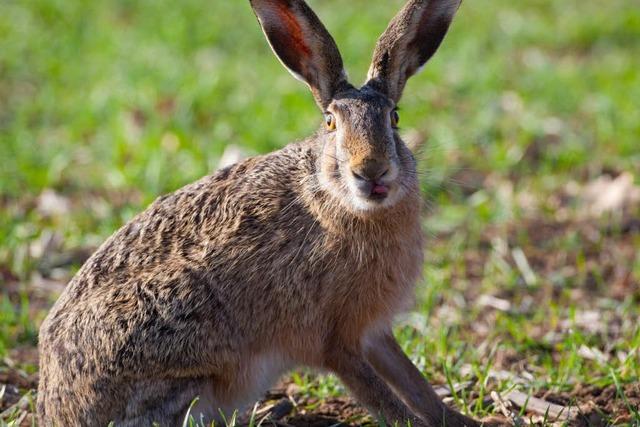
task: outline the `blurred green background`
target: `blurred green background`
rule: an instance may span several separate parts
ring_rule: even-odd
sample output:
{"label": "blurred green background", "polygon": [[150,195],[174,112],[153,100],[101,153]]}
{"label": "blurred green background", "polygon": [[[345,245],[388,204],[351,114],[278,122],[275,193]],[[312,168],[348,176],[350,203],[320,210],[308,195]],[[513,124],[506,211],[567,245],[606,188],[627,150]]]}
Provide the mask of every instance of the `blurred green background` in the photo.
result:
{"label": "blurred green background", "polygon": [[[531,388],[571,389],[576,382],[610,384],[638,379],[637,347],[640,340],[637,325],[626,325],[614,340],[578,328],[556,343],[544,334],[592,304],[626,319],[637,315],[640,266],[638,233],[624,234],[625,223],[639,215],[637,205],[622,204],[600,216],[583,216],[590,204],[581,191],[597,178],[629,176],[636,189],[640,173],[640,6],[633,0],[508,0],[465,1],[443,45],[424,71],[409,82],[401,106],[401,125],[406,138],[425,142],[419,154],[428,209],[424,224],[432,238],[425,272],[430,286],[420,285],[418,310],[434,327],[415,336],[410,321],[398,330],[406,347],[436,379],[444,366],[484,366],[487,358],[466,346],[481,339],[510,348],[544,368]],[[293,79],[273,56],[246,1],[2,0],[0,6],[0,350],[1,357],[17,346],[34,346],[38,324],[58,292],[91,250],[153,199],[215,170],[224,148],[233,143],[251,154],[271,151],[310,134],[323,120],[305,86]],[[363,82],[376,39],[404,1],[310,0],[312,6],[337,40],[353,83]],[[520,308],[531,297],[537,311],[497,313],[490,321],[495,333],[478,334],[469,328],[485,312],[474,309],[479,294],[496,295]],[[611,276],[581,231],[584,224],[599,230],[619,230],[613,234],[602,233],[597,247],[602,251],[614,244],[612,263],[627,272],[631,285],[620,295],[610,295]],[[523,263],[519,253],[566,256],[566,265]],[[581,361],[578,352],[583,344],[615,355],[606,362]],[[449,305],[470,316],[442,323],[439,308]],[[542,242],[536,240],[544,226],[563,225]],[[574,292],[588,288],[595,281],[592,297],[576,297]],[[631,353],[631,360],[615,356],[617,347]],[[464,380],[462,370],[452,369],[452,376]],[[530,329],[538,326],[543,331],[538,338]]]}
{"label": "blurred green background", "polygon": [[[73,212],[53,225],[75,240],[103,238],[132,214],[129,210],[112,212],[109,191],[136,192],[134,212],[161,193],[169,192],[213,170],[226,145],[233,142],[256,154],[270,151],[309,134],[322,120],[305,87],[290,77],[271,54],[246,1],[126,1],[4,0],[0,5],[0,193],[4,200],[24,199],[50,188],[68,195],[88,193],[106,194],[107,213]],[[516,173],[524,180],[541,177],[551,184],[558,175],[584,176],[606,168],[631,168],[639,164],[638,136],[640,132],[640,8],[632,1],[571,1],[531,0],[515,2],[498,0],[489,2],[465,1],[442,48],[421,74],[410,81],[402,104],[402,127],[428,136],[426,168],[433,170],[435,188],[452,168],[468,168],[502,174]],[[338,42],[353,82],[363,82],[376,39],[403,1],[346,1],[333,0],[311,2]],[[29,218],[10,213],[3,216],[0,231],[3,247],[39,231],[23,229]],[[558,143],[543,145],[534,164],[522,160],[525,152],[551,133]]]}

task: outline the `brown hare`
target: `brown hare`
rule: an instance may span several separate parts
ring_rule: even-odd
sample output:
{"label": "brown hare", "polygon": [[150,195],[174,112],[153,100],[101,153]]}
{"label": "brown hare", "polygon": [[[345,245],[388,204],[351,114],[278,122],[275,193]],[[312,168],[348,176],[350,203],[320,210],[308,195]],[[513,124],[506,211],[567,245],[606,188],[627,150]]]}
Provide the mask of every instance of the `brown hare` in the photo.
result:
{"label": "brown hare", "polygon": [[357,89],[348,82],[336,43],[304,0],[253,0],[249,1],[275,54],[290,72],[309,86],[325,120],[316,135],[274,153],[247,159],[159,199],[109,238],[81,268],[50,312],[40,330],[41,372],[37,408],[41,426],[104,426],[113,421],[117,426],[180,425],[188,411],[197,420],[212,421],[254,400],[283,373],[301,364],[335,373],[362,404],[386,422],[422,426],[474,426],[478,423],[446,407],[395,341],[390,328],[395,315],[410,307],[423,264],[423,237],[420,225],[421,200],[413,155],[397,134],[397,106],[406,82],[438,49],[461,0],[410,0],[379,39],[365,85]]}

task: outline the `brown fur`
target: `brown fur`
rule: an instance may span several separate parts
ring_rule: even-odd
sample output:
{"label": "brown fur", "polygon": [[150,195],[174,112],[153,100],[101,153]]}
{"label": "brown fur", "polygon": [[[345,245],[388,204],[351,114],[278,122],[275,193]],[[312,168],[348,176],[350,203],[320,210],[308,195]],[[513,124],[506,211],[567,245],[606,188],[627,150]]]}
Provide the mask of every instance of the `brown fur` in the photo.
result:
{"label": "brown fur", "polygon": [[[313,53],[296,57],[319,71],[315,80],[306,80],[337,119],[337,131],[322,130],[309,139],[264,156],[255,157],[221,170],[158,200],[109,238],[77,273],[51,311],[40,329],[41,373],[37,407],[41,425],[67,426],[74,425],[103,426],[112,420],[119,426],[180,424],[195,396],[201,397],[192,412],[196,419],[216,419],[220,408],[228,412],[256,397],[282,373],[300,364],[335,371],[361,402],[390,423],[410,421],[417,426],[474,425],[472,421],[446,408],[397,345],[389,329],[394,315],[409,307],[423,261],[423,240],[420,224],[420,198],[413,157],[390,124],[388,115],[396,103],[370,85],[357,90],[344,82],[339,53],[320,47],[330,45],[328,34],[302,0],[252,0],[252,4],[263,26],[294,29],[293,46],[308,45]],[[394,173],[380,179],[391,191],[387,201],[368,201],[352,174],[370,162],[384,163]],[[341,70],[324,68],[338,63]],[[286,44],[286,32],[277,36]]]}

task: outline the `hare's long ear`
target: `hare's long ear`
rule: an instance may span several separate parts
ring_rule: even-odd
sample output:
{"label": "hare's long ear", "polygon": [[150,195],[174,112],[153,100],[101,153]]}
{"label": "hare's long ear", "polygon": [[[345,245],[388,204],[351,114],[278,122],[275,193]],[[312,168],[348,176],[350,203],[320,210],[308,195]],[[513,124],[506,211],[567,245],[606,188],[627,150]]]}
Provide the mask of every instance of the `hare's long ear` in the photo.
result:
{"label": "hare's long ear", "polygon": [[399,101],[407,80],[421,68],[436,51],[441,43],[462,0],[410,0],[390,23],[388,27],[377,42],[372,61],[368,74],[368,85],[384,93],[395,102]]}
{"label": "hare's long ear", "polygon": [[274,52],[286,68],[298,79],[308,84],[319,106],[324,110],[328,105],[335,94],[341,87],[347,84],[346,74],[344,70],[341,56],[334,40],[316,15],[303,0],[250,0],[251,5],[257,17],[267,39]]}

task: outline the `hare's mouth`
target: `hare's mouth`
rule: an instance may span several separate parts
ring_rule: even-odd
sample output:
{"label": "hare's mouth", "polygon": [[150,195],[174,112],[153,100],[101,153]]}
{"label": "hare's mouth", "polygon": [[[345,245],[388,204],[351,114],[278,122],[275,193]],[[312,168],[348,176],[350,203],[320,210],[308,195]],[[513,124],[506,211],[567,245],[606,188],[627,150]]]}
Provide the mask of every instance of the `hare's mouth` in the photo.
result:
{"label": "hare's mouth", "polygon": [[386,199],[388,194],[389,193],[373,193],[369,195],[369,199],[373,201],[382,201]]}
{"label": "hare's mouth", "polygon": [[386,197],[389,191],[389,189],[388,185],[380,183],[377,183],[373,186],[371,194],[374,196],[382,196]]}
{"label": "hare's mouth", "polygon": [[402,195],[397,182],[386,183],[382,182],[367,182],[365,183],[353,182],[349,185],[351,196],[351,203],[357,210],[362,212],[373,211],[384,208],[388,208],[394,205]]}
{"label": "hare's mouth", "polygon": [[358,195],[359,196],[370,200],[379,202],[384,200],[388,197],[390,190],[390,186],[389,184],[377,181],[367,181],[365,182],[358,182],[356,186]]}

